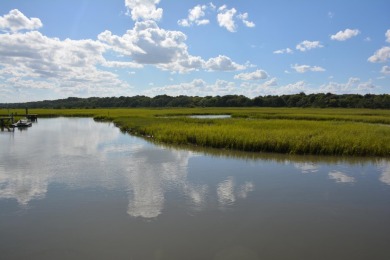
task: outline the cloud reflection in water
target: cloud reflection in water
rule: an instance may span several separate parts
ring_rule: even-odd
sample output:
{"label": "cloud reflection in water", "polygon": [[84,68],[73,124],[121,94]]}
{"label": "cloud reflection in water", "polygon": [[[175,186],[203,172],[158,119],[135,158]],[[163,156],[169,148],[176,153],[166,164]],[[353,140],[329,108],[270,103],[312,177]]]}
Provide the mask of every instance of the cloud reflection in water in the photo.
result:
{"label": "cloud reflection in water", "polygon": [[[94,122],[90,119],[59,119],[42,120],[29,131],[28,135],[21,133],[15,133],[15,138],[6,140],[0,135],[2,143],[9,142],[8,148],[0,147],[0,199],[14,199],[23,207],[27,206],[31,201],[45,198],[51,184],[56,183],[73,190],[81,190],[87,188],[101,188],[108,190],[126,192],[128,199],[126,212],[129,216],[150,219],[156,218],[161,215],[167,202],[167,194],[173,192],[179,194],[179,199],[184,201],[189,210],[199,211],[216,204],[221,209],[237,204],[240,199],[246,199],[250,193],[255,190],[255,182],[242,179],[232,174],[219,175],[212,181],[202,178],[189,178],[190,161],[206,155],[189,151],[163,148],[149,143],[141,139],[122,134],[118,129],[111,125]],[[347,173],[339,168],[339,164],[331,164],[289,160],[285,167],[293,167],[304,174],[315,173],[319,176],[323,174],[337,183],[358,183],[359,177],[350,171]],[[383,183],[390,185],[390,164],[386,159],[370,167],[379,173],[379,180]],[[261,166],[262,161],[258,160],[254,165]]]}
{"label": "cloud reflection in water", "polygon": [[379,167],[382,173],[379,179],[382,182],[388,185],[390,185],[390,162],[384,161],[379,164]]}
{"label": "cloud reflection in water", "polygon": [[344,173],[339,171],[331,171],[328,175],[330,179],[332,179],[339,183],[351,183],[355,182],[355,178],[347,175],[347,174]]}
{"label": "cloud reflection in water", "polygon": [[133,217],[139,217],[148,219],[158,217],[163,211],[167,193],[172,191],[179,193],[191,210],[201,210],[206,207],[208,202],[212,203],[214,194],[219,193],[221,204],[225,204],[225,196],[230,197],[231,203],[235,202],[236,197],[244,198],[252,190],[254,185],[249,182],[235,189],[232,179],[226,183],[232,190],[222,184],[213,187],[208,183],[194,183],[188,179],[188,164],[191,159],[199,156],[196,152],[182,151],[155,146],[141,139],[122,134],[119,130],[111,125],[98,123],[90,119],[81,118],[75,119],[58,118],[47,120],[40,120],[28,134],[15,136],[16,143],[10,144],[10,150],[0,150],[3,161],[0,165],[0,199],[16,199],[19,205],[26,206],[33,200],[44,199],[51,185],[56,183],[71,190],[80,190],[92,188],[102,188],[108,190],[128,192],[127,214]]}

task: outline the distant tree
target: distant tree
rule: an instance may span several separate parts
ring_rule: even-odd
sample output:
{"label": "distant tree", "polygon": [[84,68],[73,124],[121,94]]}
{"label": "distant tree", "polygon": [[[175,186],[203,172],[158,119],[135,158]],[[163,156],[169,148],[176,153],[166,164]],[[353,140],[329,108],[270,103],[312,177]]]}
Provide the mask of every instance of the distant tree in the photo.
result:
{"label": "distant tree", "polygon": [[131,107],[228,107],[247,107],[251,106],[262,107],[319,107],[324,108],[328,107],[359,108],[390,109],[390,94],[384,94],[379,95],[369,94],[364,95],[352,94],[348,94],[338,95],[330,93],[319,93],[307,95],[304,93],[278,96],[274,95],[263,96],[259,96],[252,99],[242,95],[209,96],[203,97],[182,95],[175,97],[164,95],[159,95],[152,98],[145,96],[136,96],[128,97],[124,96],[116,97],[94,97],[86,98],[70,97],[65,99],[49,100],[21,103],[7,103],[0,104],[0,107],[13,108],[54,108],[58,109],[63,108],[68,108]]}

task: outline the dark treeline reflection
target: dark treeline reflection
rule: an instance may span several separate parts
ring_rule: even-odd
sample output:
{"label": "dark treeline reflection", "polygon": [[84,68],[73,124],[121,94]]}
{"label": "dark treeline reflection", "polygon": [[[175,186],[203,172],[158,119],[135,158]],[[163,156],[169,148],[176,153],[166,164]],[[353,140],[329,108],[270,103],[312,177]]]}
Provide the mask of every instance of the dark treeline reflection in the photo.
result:
{"label": "dark treeline reflection", "polygon": [[329,93],[306,94],[302,92],[298,94],[275,96],[260,96],[253,98],[249,98],[242,95],[208,96],[204,97],[192,96],[177,96],[159,95],[152,98],[147,96],[117,97],[96,97],[84,98],[70,97],[65,99],[51,100],[47,100],[35,102],[4,104],[0,104],[0,107],[18,108],[27,106],[31,108],[86,108],[109,107],[303,107],[334,108],[367,108],[386,109],[390,108],[390,95],[386,94],[377,95],[369,94],[364,95],[352,94],[348,94],[338,95]]}

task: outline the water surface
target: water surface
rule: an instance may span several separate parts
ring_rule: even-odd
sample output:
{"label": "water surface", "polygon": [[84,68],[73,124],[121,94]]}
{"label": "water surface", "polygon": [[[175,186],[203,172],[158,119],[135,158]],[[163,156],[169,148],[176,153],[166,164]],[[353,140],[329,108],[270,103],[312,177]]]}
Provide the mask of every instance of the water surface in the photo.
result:
{"label": "water surface", "polygon": [[192,115],[187,117],[193,118],[202,119],[222,119],[231,118],[231,115]]}
{"label": "water surface", "polygon": [[0,250],[2,259],[390,259],[390,162],[385,159],[345,159],[334,157],[295,157],[264,154],[231,153],[214,150],[187,150],[154,145],[142,139],[121,133],[113,124],[95,122],[88,118],[41,119],[26,131],[0,132]]}

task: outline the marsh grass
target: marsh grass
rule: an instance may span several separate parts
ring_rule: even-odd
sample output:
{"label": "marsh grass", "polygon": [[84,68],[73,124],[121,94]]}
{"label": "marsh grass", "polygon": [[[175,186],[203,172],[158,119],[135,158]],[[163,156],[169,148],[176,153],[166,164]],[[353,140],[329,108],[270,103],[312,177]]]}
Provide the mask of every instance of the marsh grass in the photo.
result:
{"label": "marsh grass", "polygon": [[[331,155],[362,156],[390,156],[390,110],[350,109],[335,109],[265,108],[187,108],[185,109],[86,109],[42,110],[34,109],[29,113],[35,113],[41,116],[89,116],[99,120],[113,121],[122,131],[151,138],[155,141],[170,144],[196,145],[196,146],[253,152],[272,152],[292,154]],[[200,119],[186,117],[190,115],[206,115],[208,114],[230,114],[233,118],[223,119]],[[23,110],[14,112],[23,114]]]}

